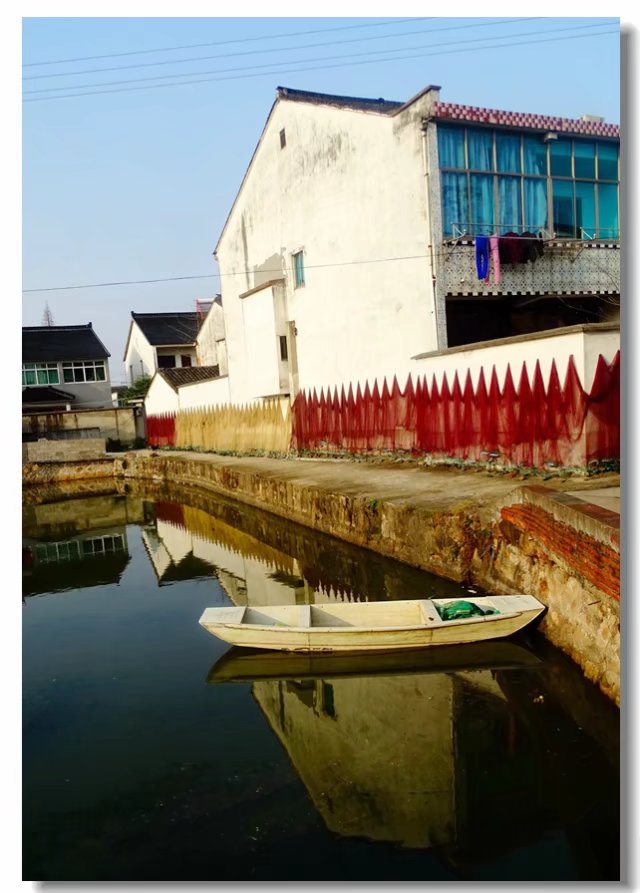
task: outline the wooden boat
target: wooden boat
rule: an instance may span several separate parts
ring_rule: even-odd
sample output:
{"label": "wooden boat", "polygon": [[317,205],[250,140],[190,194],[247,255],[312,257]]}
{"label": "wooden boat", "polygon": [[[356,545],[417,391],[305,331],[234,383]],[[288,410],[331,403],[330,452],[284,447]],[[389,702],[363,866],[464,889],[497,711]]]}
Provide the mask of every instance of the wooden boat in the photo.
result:
{"label": "wooden boat", "polygon": [[542,661],[521,642],[499,640],[491,642],[482,642],[432,648],[407,649],[374,653],[362,652],[300,653],[232,647],[223,654],[210,669],[206,680],[208,684],[229,683],[244,683],[269,680],[333,679],[378,676],[416,675],[457,672],[471,670],[528,670],[540,668]]}
{"label": "wooden boat", "polygon": [[[236,646],[298,652],[369,652],[466,643],[506,637],[518,631],[530,623],[544,611],[545,606],[532,596],[521,594],[472,599],[445,599],[267,606],[213,607],[206,609],[198,622],[213,635]],[[456,604],[468,605],[478,613],[474,616],[464,616],[457,619],[442,619],[449,613],[455,614]]]}

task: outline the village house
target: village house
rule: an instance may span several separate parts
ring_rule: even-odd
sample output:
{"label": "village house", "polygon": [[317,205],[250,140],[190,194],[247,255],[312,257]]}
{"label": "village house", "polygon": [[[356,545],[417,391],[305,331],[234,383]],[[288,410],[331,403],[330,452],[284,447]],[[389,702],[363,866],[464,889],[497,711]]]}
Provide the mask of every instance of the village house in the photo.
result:
{"label": "village house", "polygon": [[546,352],[538,333],[553,332],[555,346],[562,330],[580,334],[596,323],[619,345],[620,253],[619,194],[619,127],[592,116],[571,119],[466,106],[440,101],[440,87],[429,86],[407,102],[334,96],[280,87],[214,252],[221,274],[230,401],[236,403],[317,388],[396,377],[403,383],[410,373],[423,373],[431,359],[479,344],[493,344],[513,359],[519,355],[523,337],[536,336],[536,351]]}
{"label": "village house", "polygon": [[110,355],[96,334],[90,322],[85,325],[22,327],[22,400],[23,414],[35,414],[45,412],[60,412],[71,409],[98,409],[112,406],[112,393],[108,359]]}
{"label": "village house", "polygon": [[129,384],[133,384],[139,379],[147,376],[152,377],[158,368],[184,368],[196,365],[196,340],[203,318],[198,312],[173,312],[139,313],[131,311],[131,320],[124,355],[125,371]]}

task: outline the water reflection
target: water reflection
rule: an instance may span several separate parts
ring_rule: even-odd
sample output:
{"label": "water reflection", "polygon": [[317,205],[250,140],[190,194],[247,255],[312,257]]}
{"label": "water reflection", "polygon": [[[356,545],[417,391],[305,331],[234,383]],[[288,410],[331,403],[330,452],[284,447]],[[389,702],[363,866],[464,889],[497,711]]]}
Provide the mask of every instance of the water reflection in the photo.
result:
{"label": "water reflection", "polygon": [[[438,848],[447,862],[462,872],[465,865],[487,864],[556,833],[567,838],[563,845],[588,873],[602,857],[590,852],[594,837],[602,833],[610,854],[612,877],[617,875],[615,844],[617,813],[610,793],[617,783],[617,739],[599,743],[575,724],[567,705],[558,701],[552,682],[559,668],[545,664],[524,642],[499,642],[385,655],[279,655],[231,649],[209,670],[208,683],[251,682],[252,694],[299,775],[327,828],[336,834],[423,849]],[[608,748],[609,765],[602,763],[602,743]],[[608,814],[600,812],[602,802],[612,804]],[[591,830],[585,835],[585,818]]]}
{"label": "water reflection", "polygon": [[136,515],[134,503],[130,505],[121,497],[110,495],[50,503],[25,503],[23,507],[22,530],[22,589],[24,597],[103,585],[119,582],[130,558],[126,527]]}
{"label": "water reflection", "polygon": [[[186,492],[168,487],[166,499],[145,502],[146,523],[143,532],[143,540],[159,584],[210,574],[214,575],[231,602],[236,605],[305,604],[345,600],[351,601],[418,598],[455,595],[467,592],[466,587],[355,547],[253,508],[203,493]],[[137,483],[134,492],[139,495],[146,492],[144,484]]]}
{"label": "water reflection", "polygon": [[167,486],[159,499],[156,487],[127,484],[129,492],[49,502],[32,492],[23,507],[24,595],[76,590],[63,598],[30,599],[24,615],[23,658],[24,825],[25,875],[50,880],[223,880],[537,880],[618,878],[619,712],[584,680],[576,666],[533,632],[516,640],[376,655],[291,655],[226,648],[196,623],[206,606],[228,602],[256,605],[459,595],[467,589],[223,498]]}

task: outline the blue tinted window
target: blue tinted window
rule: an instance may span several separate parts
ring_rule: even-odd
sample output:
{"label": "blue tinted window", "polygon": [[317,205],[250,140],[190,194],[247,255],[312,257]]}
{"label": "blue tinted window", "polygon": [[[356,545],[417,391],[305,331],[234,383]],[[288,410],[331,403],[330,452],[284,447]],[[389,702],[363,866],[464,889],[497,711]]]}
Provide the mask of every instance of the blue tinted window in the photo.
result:
{"label": "blue tinted window", "polygon": [[465,169],[464,138],[464,129],[453,127],[438,127],[438,142],[439,162],[440,168],[450,168]]}
{"label": "blue tinted window", "polygon": [[546,228],[548,224],[547,183],[547,179],[531,178],[524,178],[524,222],[525,230],[530,231],[535,231]]}
{"label": "blue tinted window", "polygon": [[618,148],[616,145],[607,143],[598,143],[598,179],[618,181]]}
{"label": "blue tinted window", "polygon": [[470,177],[471,211],[471,218],[474,234],[489,234],[493,231],[494,221],[494,202],[493,185],[494,179],[492,175],[472,175]]}
{"label": "blue tinted window", "polygon": [[551,176],[572,177],[571,156],[571,141],[567,140],[559,140],[551,142]]}
{"label": "blue tinted window", "polygon": [[496,149],[497,171],[504,172],[519,173],[521,170],[520,145],[520,137],[513,135],[501,133],[496,133]]}
{"label": "blue tinted window", "polygon": [[300,252],[293,255],[294,262],[295,282],[296,287],[305,285],[303,252]]}
{"label": "blue tinted window", "polygon": [[553,180],[553,208],[554,228],[556,233],[562,237],[574,238],[576,234],[574,208],[573,193],[574,185],[572,181],[562,180]]}
{"label": "blue tinted window", "polygon": [[493,170],[493,135],[491,131],[469,129],[467,133],[469,164],[470,170]]}
{"label": "blue tinted window", "polygon": [[503,234],[510,231],[520,232],[522,224],[522,215],[520,186],[521,180],[517,177],[498,177],[499,232]]}
{"label": "blue tinted window", "polygon": [[618,206],[618,187],[615,185],[598,184],[597,188],[598,192],[598,225],[599,237],[603,239],[617,239],[619,235]]}
{"label": "blue tinted window", "polygon": [[524,166],[524,173],[545,176],[547,175],[547,147],[540,137],[533,137],[525,136],[523,140]]}
{"label": "blue tinted window", "polygon": [[454,223],[460,230],[467,230],[470,221],[467,192],[467,176],[463,174],[443,173],[442,180],[443,233],[447,236],[452,235]]}
{"label": "blue tinted window", "polygon": [[582,142],[576,140],[574,143],[574,176],[578,179],[595,179],[595,144]]}
{"label": "blue tinted window", "polygon": [[579,238],[590,239],[596,236],[595,183],[576,182],[575,187],[576,211],[576,220],[577,234]]}

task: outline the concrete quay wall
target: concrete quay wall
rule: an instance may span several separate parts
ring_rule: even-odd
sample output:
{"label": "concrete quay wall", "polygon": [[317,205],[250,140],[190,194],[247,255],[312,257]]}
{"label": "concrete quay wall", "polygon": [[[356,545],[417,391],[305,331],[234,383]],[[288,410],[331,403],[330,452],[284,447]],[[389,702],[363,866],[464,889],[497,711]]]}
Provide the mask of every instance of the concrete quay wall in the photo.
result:
{"label": "concrete quay wall", "polygon": [[620,692],[619,517],[552,488],[521,485],[505,477],[448,470],[387,467],[329,461],[294,461],[188,453],[149,451],[120,454],[109,460],[112,474],[120,480],[137,479],[164,485],[168,483],[221,494],[449,579],[468,582],[495,594],[530,592],[548,607],[539,627],[549,640],[570,655],[587,677],[619,705]]}

